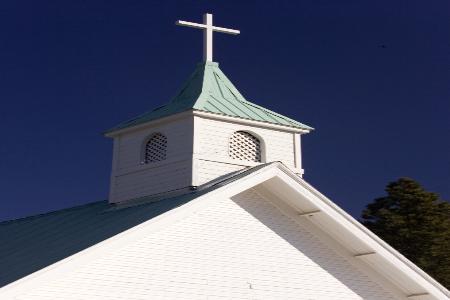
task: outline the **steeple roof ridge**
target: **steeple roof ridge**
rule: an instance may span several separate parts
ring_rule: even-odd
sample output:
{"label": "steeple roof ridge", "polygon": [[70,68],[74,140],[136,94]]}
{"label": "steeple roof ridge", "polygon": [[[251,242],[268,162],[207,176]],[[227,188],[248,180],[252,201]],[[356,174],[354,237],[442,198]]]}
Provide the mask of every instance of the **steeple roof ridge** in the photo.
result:
{"label": "steeple roof ridge", "polygon": [[312,130],[313,128],[282,115],[248,101],[244,97],[220,69],[218,63],[214,62],[204,62],[198,64],[195,70],[184,84],[174,98],[167,104],[133,118],[118,125],[107,131],[107,133],[141,124],[174,114],[189,110],[195,110],[250,120],[302,129],[308,130]]}

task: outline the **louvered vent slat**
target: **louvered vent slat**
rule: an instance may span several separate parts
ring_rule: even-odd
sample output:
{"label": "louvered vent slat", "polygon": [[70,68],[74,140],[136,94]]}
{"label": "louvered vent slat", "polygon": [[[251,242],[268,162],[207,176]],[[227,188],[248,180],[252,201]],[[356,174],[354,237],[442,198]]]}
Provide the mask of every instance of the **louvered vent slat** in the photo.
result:
{"label": "louvered vent slat", "polygon": [[166,159],[167,145],[167,137],[164,135],[160,133],[156,133],[150,138],[146,144],[145,149],[145,153],[144,162],[146,163],[150,163],[164,160]]}
{"label": "louvered vent slat", "polygon": [[261,162],[261,148],[259,139],[249,133],[242,131],[236,131],[232,136],[230,140],[229,149],[229,154],[231,158],[236,159],[248,161]]}

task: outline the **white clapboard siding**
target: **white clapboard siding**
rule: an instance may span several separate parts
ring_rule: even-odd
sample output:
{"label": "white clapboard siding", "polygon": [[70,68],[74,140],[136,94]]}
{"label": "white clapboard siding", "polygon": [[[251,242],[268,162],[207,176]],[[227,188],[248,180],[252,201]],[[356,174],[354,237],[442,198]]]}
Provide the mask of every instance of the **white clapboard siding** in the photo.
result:
{"label": "white clapboard siding", "polygon": [[198,180],[197,185],[203,184],[227,174],[240,170],[246,167],[245,165],[231,164],[212,161],[204,160],[199,159],[197,165],[197,169],[196,171]]}
{"label": "white clapboard siding", "polygon": [[192,120],[186,117],[185,119],[177,120],[159,125],[124,134],[120,136],[118,146],[118,164],[117,168],[122,172],[132,169],[141,163],[142,159],[142,149],[149,136],[153,133],[163,133],[167,138],[167,159],[181,156],[185,156],[192,153]]}
{"label": "white clapboard siding", "polygon": [[294,133],[272,129],[246,125],[238,122],[232,122],[196,117],[195,126],[196,129],[194,143],[195,153],[198,160],[196,174],[198,180],[198,184],[202,184],[208,181],[231,172],[247,167],[255,166],[255,162],[232,159],[229,154],[229,149],[230,137],[237,131],[243,131],[251,133],[259,139],[262,147],[262,163],[277,161],[283,162],[286,166],[298,170],[302,168],[298,162],[296,166],[295,152]]}
{"label": "white clapboard siding", "polygon": [[[238,119],[234,122],[191,115],[186,115],[182,118],[158,123],[133,131],[127,131],[114,138],[113,164],[111,180],[110,197],[110,202],[120,202],[136,198],[175,190],[203,184],[219,177],[240,169],[257,165],[258,163],[230,158],[229,152],[230,137],[237,131],[249,132],[260,140],[262,152],[262,158],[261,163],[280,161],[297,173],[302,173],[300,159],[299,146],[296,146],[294,138],[301,138],[292,132],[279,130],[271,128],[264,128],[264,122],[259,126],[244,124]],[[167,137],[167,149],[166,160],[147,164],[143,164],[143,149],[148,138],[155,133],[161,133]]]}
{"label": "white clapboard siding", "polygon": [[215,157],[219,159],[230,159],[229,152],[229,144],[230,138],[235,131],[245,131],[251,133],[260,139],[260,141],[263,146],[264,157],[262,162],[280,161],[290,168],[295,168],[294,144],[293,133],[235,123],[210,119],[202,118],[199,120],[198,139],[200,144],[199,155],[202,158],[210,158]]}
{"label": "white clapboard siding", "polygon": [[26,292],[14,299],[24,300],[77,299],[103,300],[126,299],[132,300],[145,299],[327,299],[332,300],[377,299],[381,300],[398,299],[396,292],[380,284],[363,269],[355,266],[344,256],[337,252],[332,245],[309,229],[286,216],[269,201],[260,197],[254,190],[249,190],[232,198],[218,198],[209,205],[147,235],[127,244],[113,252],[107,251],[99,258],[88,262]]}
{"label": "white clapboard siding", "polygon": [[119,202],[127,200],[165,192],[171,192],[175,190],[185,188],[191,186],[191,174],[192,166],[190,158],[189,160],[182,160],[169,163],[159,163],[157,167],[146,168],[141,171],[137,171],[116,177],[114,183],[115,184],[114,191],[114,202]]}
{"label": "white clapboard siding", "polygon": [[[109,202],[120,202],[136,198],[172,191],[189,187],[192,182],[193,124],[192,117],[188,118],[172,120],[171,122],[161,123],[135,131],[125,133],[115,138],[110,193]],[[143,151],[147,140],[153,133],[160,133],[166,136],[167,140],[167,148],[166,159],[161,161],[143,164]]]}

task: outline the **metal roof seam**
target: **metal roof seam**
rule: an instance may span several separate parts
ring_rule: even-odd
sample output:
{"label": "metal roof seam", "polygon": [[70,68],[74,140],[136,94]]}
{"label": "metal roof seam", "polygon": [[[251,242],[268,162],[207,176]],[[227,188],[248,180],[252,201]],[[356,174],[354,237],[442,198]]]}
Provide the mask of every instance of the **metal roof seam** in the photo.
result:
{"label": "metal roof seam", "polygon": [[[313,128],[265,108],[246,100],[224,73],[222,72],[217,63],[202,63],[197,65],[196,69],[189,77],[177,94],[169,103],[157,109],[140,115],[122,123],[106,131],[105,134],[118,130],[134,126],[191,109],[201,110],[209,112],[218,113],[234,117],[298,128],[310,130]],[[211,111],[212,108],[217,109],[217,111]]]}

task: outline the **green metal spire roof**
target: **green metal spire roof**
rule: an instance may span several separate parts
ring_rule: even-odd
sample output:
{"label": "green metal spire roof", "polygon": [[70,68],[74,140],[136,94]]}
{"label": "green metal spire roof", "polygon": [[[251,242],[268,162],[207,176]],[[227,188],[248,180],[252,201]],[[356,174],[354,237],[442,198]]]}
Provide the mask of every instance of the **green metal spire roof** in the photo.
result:
{"label": "green metal spire roof", "polygon": [[107,131],[111,132],[145,123],[157,119],[178,113],[189,110],[196,110],[245,119],[309,130],[313,128],[250,102],[245,99],[225,75],[219,68],[217,62],[206,62],[198,64],[194,72],[186,82],[176,96],[167,104],[122,123]]}

